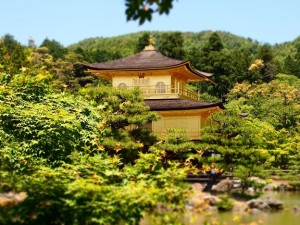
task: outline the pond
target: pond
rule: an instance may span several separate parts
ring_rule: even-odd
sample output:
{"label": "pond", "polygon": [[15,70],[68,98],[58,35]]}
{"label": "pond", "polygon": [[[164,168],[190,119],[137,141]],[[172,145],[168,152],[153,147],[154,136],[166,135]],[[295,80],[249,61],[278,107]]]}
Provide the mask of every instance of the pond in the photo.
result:
{"label": "pond", "polygon": [[[183,216],[183,221],[188,225],[202,225],[206,221],[210,221],[213,225],[215,221],[219,225],[282,225],[300,225],[300,211],[298,212],[293,211],[293,207],[296,206],[300,207],[300,192],[269,192],[264,194],[264,196],[271,196],[283,202],[285,209],[277,212],[261,212],[254,214],[236,212],[214,213],[210,215],[204,216],[203,213],[198,215],[194,213],[188,213]],[[146,219],[140,225],[151,225],[150,221]]]}
{"label": "pond", "polygon": [[[277,212],[262,212],[254,214],[245,213],[241,214],[236,213],[236,214],[229,212],[223,213],[219,213],[215,215],[220,224],[226,224],[230,225],[241,224],[251,224],[251,222],[255,222],[256,224],[269,225],[300,225],[300,212],[297,213],[293,211],[293,207],[296,206],[300,207],[300,192],[269,192],[264,195],[267,196],[271,196],[283,202],[285,209]],[[197,223],[190,223],[193,224],[200,224],[195,221]]]}

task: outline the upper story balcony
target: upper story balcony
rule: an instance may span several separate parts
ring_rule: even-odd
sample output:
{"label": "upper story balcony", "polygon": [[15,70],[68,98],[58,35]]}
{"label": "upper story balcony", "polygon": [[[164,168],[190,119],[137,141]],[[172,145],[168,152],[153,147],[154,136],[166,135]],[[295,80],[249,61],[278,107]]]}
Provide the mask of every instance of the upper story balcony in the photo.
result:
{"label": "upper story balcony", "polygon": [[[144,99],[164,99],[179,98],[198,101],[200,100],[200,94],[195,92],[180,88],[176,87],[172,85],[165,85],[161,84],[160,86],[159,84],[155,86],[139,86],[140,89],[144,97]],[[138,86],[129,86],[123,87],[119,86],[119,88],[130,89],[136,88]]]}

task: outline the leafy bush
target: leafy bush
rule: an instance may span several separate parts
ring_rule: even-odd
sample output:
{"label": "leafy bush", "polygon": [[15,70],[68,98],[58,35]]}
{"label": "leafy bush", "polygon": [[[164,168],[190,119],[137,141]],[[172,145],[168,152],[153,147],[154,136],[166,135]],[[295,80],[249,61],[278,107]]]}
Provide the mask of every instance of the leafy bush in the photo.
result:
{"label": "leafy bush", "polygon": [[5,146],[2,153],[4,157],[3,158],[8,160],[6,165],[10,164],[15,169],[19,166],[16,162],[23,157],[29,163],[39,163],[37,159],[45,159],[49,164],[58,165],[68,160],[67,156],[74,150],[82,151],[86,148],[96,145],[93,142],[93,137],[99,135],[97,125],[101,118],[96,112],[96,108],[92,107],[79,99],[76,100],[70,96],[58,94],[52,94],[45,97],[43,103],[36,103],[22,100],[15,96],[6,95],[3,99],[0,109],[0,126],[1,134],[7,139],[1,139],[4,140]]}
{"label": "leafy bush", "polygon": [[233,207],[233,201],[228,195],[224,194],[219,196],[220,199],[221,200],[216,202],[216,207],[217,205],[218,210],[223,211],[230,211]]}
{"label": "leafy bush", "polygon": [[[76,96],[63,93],[55,93],[44,79],[40,81],[30,72],[30,76],[26,77],[28,85],[33,83],[44,91],[34,92],[31,85],[21,87],[22,81],[16,76],[9,81],[3,81],[0,90],[0,192],[26,192],[27,198],[22,202],[13,206],[0,206],[0,224],[134,224],[138,224],[146,213],[151,213],[161,219],[165,218],[166,213],[179,212],[184,211],[184,200],[189,194],[188,185],[182,181],[186,173],[186,168],[172,160],[168,160],[163,163],[161,159],[161,151],[152,151],[151,148],[157,140],[144,126],[158,117],[144,105],[142,98],[136,89],[132,92],[118,91],[107,88],[96,88],[82,89],[82,94]],[[162,205],[168,212],[158,210],[158,205]]]}

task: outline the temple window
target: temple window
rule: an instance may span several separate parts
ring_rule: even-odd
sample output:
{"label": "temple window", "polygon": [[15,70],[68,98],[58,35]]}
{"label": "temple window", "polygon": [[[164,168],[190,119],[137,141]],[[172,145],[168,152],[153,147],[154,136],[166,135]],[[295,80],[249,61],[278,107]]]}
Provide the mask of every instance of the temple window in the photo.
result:
{"label": "temple window", "polygon": [[158,82],[156,85],[156,92],[159,93],[166,93],[166,88],[164,83],[162,82]]}
{"label": "temple window", "polygon": [[120,83],[118,86],[118,88],[123,89],[127,89],[127,85],[124,83]]}

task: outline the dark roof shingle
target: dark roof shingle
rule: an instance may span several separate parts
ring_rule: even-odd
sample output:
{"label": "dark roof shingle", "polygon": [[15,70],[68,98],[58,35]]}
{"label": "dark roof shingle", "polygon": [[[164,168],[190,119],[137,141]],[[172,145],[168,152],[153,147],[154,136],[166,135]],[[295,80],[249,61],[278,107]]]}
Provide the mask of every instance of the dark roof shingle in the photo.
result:
{"label": "dark roof shingle", "polygon": [[87,67],[93,69],[104,69],[102,70],[109,69],[149,69],[163,67],[170,67],[182,64],[183,63],[187,62],[188,61],[174,59],[167,57],[163,55],[159,52],[155,50],[144,50],[140,52],[131,56],[126,57],[119,59],[111,61],[104,62],[91,64],[86,64]]}
{"label": "dark roof shingle", "polygon": [[147,99],[149,100],[145,100],[145,104],[150,107],[150,110],[155,111],[175,110],[197,109],[208,108],[217,106],[224,110],[223,102],[200,102],[182,99]]}
{"label": "dark roof shingle", "polygon": [[125,57],[120,59],[104,62],[88,64],[83,64],[86,68],[96,70],[149,70],[160,69],[173,68],[181,65],[185,65],[191,72],[198,76],[203,77],[209,77],[213,75],[211,73],[203,72],[195,69],[191,67],[188,60],[179,60],[167,57],[155,50],[144,50],[140,52],[131,56]]}

